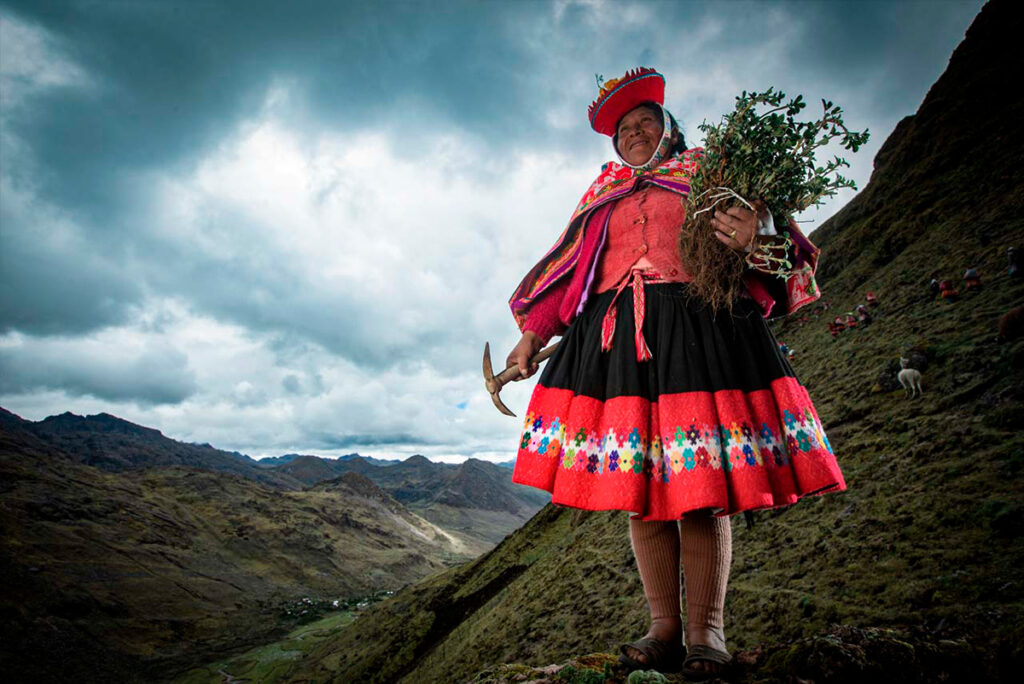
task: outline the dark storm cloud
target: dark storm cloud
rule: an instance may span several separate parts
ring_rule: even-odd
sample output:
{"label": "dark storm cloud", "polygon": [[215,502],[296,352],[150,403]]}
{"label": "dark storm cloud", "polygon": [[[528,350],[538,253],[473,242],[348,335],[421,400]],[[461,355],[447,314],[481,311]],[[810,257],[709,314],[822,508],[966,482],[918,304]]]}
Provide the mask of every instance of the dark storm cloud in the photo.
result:
{"label": "dark storm cloud", "polygon": [[[277,3],[58,2],[4,3],[4,10],[49,32],[90,81],[88,86],[53,88],[33,93],[3,112],[5,132],[24,146],[29,163],[6,167],[8,181],[31,188],[48,203],[70,213],[95,253],[108,255],[102,269],[80,255],[55,252],[26,229],[23,222],[43,222],[39,216],[5,217],[2,329],[57,333],[77,332],[116,323],[141,297],[139,281],[128,276],[129,252],[160,263],[152,278],[171,282],[171,293],[194,290],[197,302],[212,313],[259,328],[281,324],[260,307],[251,307],[251,283],[264,279],[265,273],[230,274],[217,264],[168,264],[152,251],[158,245],[146,239],[148,217],[138,177],[150,170],[185,169],[259,108],[273,79],[287,79],[305,100],[293,113],[311,126],[388,129],[412,143],[426,128],[503,126],[501,117],[536,130],[540,107],[512,114],[521,97],[512,74],[524,69],[529,73],[531,60],[502,35],[502,15],[515,15],[516,7],[466,2],[438,8],[432,3]],[[332,348],[353,343],[356,357],[378,350],[349,328],[335,328],[322,341]]]}
{"label": "dark storm cloud", "polygon": [[[60,205],[78,207],[81,216],[105,220],[122,202],[119,189],[132,170],[185,163],[225,135],[238,120],[257,111],[271,79],[291,79],[305,93],[312,118],[348,128],[367,126],[414,127],[449,120],[454,113],[479,121],[507,116],[520,97],[513,83],[499,82],[532,61],[502,34],[502,20],[488,3],[456,3],[438,11],[433,3],[279,3],[61,2],[7,4],[17,16],[37,23],[64,41],[71,59],[96,80],[95,90],[58,89],[38,95],[32,103],[9,116],[7,126],[16,137],[28,141],[41,166],[61,171],[47,178],[43,194]],[[395,113],[399,104],[417,106],[421,111]],[[504,14],[515,13],[515,3],[500,10]],[[107,223],[109,231],[126,227]]]}
{"label": "dark storm cloud", "polygon": [[[641,3],[658,22],[601,24],[598,17],[627,11],[624,5],[565,3],[555,23],[553,6],[537,2],[234,3],[76,2],[4,2],[4,10],[51,33],[90,81],[87,87],[45,89],[4,111],[5,133],[23,144],[39,172],[24,180],[21,166],[4,172],[32,186],[47,202],[72,213],[99,254],[111,254],[108,270],[11,241],[5,252],[3,329],[73,331],[115,323],[141,297],[137,282],[123,275],[127,262],[120,252],[145,233],[147,219],[136,178],[150,169],[185,169],[259,108],[273,80],[286,79],[302,99],[292,113],[297,128],[383,129],[411,147],[439,130],[466,132],[499,155],[513,148],[579,149],[594,145],[582,114],[592,93],[591,72],[663,59],[667,37],[688,40],[704,20],[715,19],[727,27],[709,46],[708,60],[718,60],[757,40],[759,12],[787,13],[799,36],[785,48],[793,71],[869,80],[880,93],[873,106],[884,108],[924,74],[934,79],[936,55],[948,54],[948,27],[964,27],[980,3],[831,3],[747,4]],[[554,131],[543,117],[566,91],[579,93],[579,124],[568,131]],[[232,298],[230,287],[208,304],[220,316],[229,308],[237,321],[265,322],[266,314]],[[209,293],[224,284],[212,278],[199,291]],[[60,273],[60,279],[46,282],[42,273]],[[4,232],[21,229],[17,221],[9,221]],[[172,281],[192,275],[169,272]]]}
{"label": "dark storm cloud", "polygon": [[317,448],[326,449],[347,449],[359,447],[383,447],[413,444],[429,444],[434,443],[423,435],[415,435],[404,433],[377,433],[371,434],[336,435],[324,434],[314,437],[314,442]]}
{"label": "dark storm cloud", "polygon": [[177,349],[161,345],[143,349],[137,353],[127,352],[115,340],[84,346],[66,340],[51,339],[47,340],[27,340],[25,344],[6,348],[0,358],[0,394],[21,394],[39,390],[62,390],[71,396],[89,396],[116,402],[133,402],[143,405],[178,404],[198,390],[194,374],[189,368],[187,357]]}
{"label": "dark storm cloud", "polygon": [[[240,119],[258,109],[270,79],[291,79],[305,95],[307,108],[295,115],[346,128],[381,126],[411,139],[434,127],[454,126],[485,134],[496,147],[538,134],[550,96],[608,67],[656,61],[665,50],[653,45],[652,27],[620,25],[612,35],[595,35],[594,7],[568,2],[556,27],[559,42],[539,46],[525,43],[523,35],[550,21],[551,7],[539,2],[228,3],[116,2],[60,2],[6,2],[13,14],[37,23],[65,41],[70,57],[97,80],[95,89],[49,91],[8,117],[11,134],[28,142],[43,167],[60,171],[48,177],[44,194],[61,205],[75,206],[82,216],[107,219],[112,208],[121,206],[120,183],[135,169],[184,163],[221,138]],[[935,51],[948,55],[947,32],[967,24],[980,2],[745,3],[741,4],[648,3],[663,25],[687,41],[688,31],[715,16],[728,27],[710,48],[707,61],[718,60],[736,48],[771,36],[758,35],[758,14],[775,10],[790,15],[801,36],[789,45],[794,68],[859,78],[899,62],[878,84],[895,92],[934,71]],[[548,64],[573,60],[564,49],[600,45],[601,64],[578,64],[574,71],[550,73]],[[599,10],[615,13],[617,4]]]}
{"label": "dark storm cloud", "polygon": [[954,47],[984,3],[980,1],[924,0],[899,2],[875,0],[855,3],[828,3],[792,2],[782,5],[800,28],[800,39],[788,43],[789,62],[805,73],[831,77],[836,82],[847,82],[847,88],[861,86],[871,94],[857,104],[869,110],[867,114],[894,117],[914,113],[926,88],[942,73]]}
{"label": "dark storm cloud", "polygon": [[6,205],[0,208],[0,279],[3,288],[0,297],[0,334],[15,330],[36,334],[70,334],[84,332],[125,321],[130,312],[128,304],[139,297],[139,283],[131,279],[117,263],[92,251],[93,244],[81,243],[69,247],[59,246],[44,248],[40,234],[26,223],[32,219],[7,210]]}
{"label": "dark storm cloud", "polygon": [[[620,25],[614,35],[596,35],[592,7],[569,3],[557,25],[557,44],[527,45],[521,35],[550,20],[550,6],[535,2],[233,3],[69,2],[8,4],[15,14],[40,24],[64,41],[72,58],[97,81],[94,89],[49,91],[7,118],[10,133],[28,142],[42,167],[59,171],[44,178],[44,195],[60,205],[74,207],[81,217],[96,219],[96,230],[116,231],[130,228],[131,219],[108,220],[123,203],[122,184],[137,169],[186,163],[225,135],[238,120],[257,110],[272,78],[291,79],[306,98],[303,115],[314,125],[330,124],[350,129],[374,125],[412,140],[426,131],[455,126],[481,135],[496,147],[544,136],[543,115],[554,94],[604,68],[658,61],[650,26]],[[821,3],[696,5],[692,3],[651,3],[666,26],[677,27],[680,37],[709,17],[718,17],[728,28],[715,41],[707,60],[716,61],[739,47],[768,37],[757,34],[759,12],[781,11],[802,31],[790,45],[792,67],[805,72],[833,73],[842,80],[871,78],[889,102],[911,83],[934,78],[935,53],[948,55],[947,32],[967,24],[979,2],[953,3]],[[549,63],[572,60],[564,49],[606,43],[600,64],[576,64],[574,70],[551,73]],[[587,134],[583,124],[570,134],[573,143]]]}

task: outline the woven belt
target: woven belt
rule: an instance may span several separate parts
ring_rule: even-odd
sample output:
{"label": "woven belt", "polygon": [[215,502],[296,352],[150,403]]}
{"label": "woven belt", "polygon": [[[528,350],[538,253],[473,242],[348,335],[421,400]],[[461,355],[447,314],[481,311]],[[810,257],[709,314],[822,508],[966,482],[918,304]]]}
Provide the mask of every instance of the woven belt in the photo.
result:
{"label": "woven belt", "polygon": [[661,277],[657,272],[649,270],[633,269],[627,277],[620,283],[602,320],[602,336],[601,349],[605,352],[610,351],[612,346],[617,314],[616,304],[619,296],[627,286],[633,286],[635,341],[638,362],[644,362],[652,359],[652,354],[643,336],[643,327],[645,307],[644,285],[656,283],[669,282]]}

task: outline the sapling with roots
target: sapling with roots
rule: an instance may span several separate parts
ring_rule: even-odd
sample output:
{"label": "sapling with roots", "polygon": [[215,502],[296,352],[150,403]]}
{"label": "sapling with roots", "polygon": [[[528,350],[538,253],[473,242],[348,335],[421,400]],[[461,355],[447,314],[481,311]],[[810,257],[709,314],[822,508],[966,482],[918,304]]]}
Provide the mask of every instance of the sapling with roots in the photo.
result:
{"label": "sapling with roots", "polygon": [[[717,124],[704,123],[698,128],[705,134],[703,162],[691,179],[691,190],[684,202],[687,216],[680,238],[681,255],[692,280],[689,291],[715,308],[730,308],[742,289],[742,274],[749,267],[785,278],[792,266],[785,255],[792,243],[784,226],[788,218],[836,193],[841,188],[857,189],[854,182],[839,175],[839,170],[850,165],[837,155],[823,166],[816,165],[815,152],[836,138],[845,149],[855,152],[867,141],[869,133],[851,131],[843,124],[841,107],[822,99],[822,117],[813,121],[798,121],[796,117],[807,106],[801,94],[787,102],[785,93],[771,88],[764,92],[743,92],[736,100],[736,107]],[[753,210],[766,205],[781,226],[777,237],[758,236],[745,254],[732,249],[715,239],[711,219],[713,212],[734,206],[744,206]]]}

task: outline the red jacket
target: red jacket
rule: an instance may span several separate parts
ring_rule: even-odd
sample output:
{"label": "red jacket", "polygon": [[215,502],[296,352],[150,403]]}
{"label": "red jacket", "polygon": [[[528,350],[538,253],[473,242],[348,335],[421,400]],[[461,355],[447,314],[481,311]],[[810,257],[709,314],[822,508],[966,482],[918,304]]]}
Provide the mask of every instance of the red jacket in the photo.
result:
{"label": "red jacket", "polygon": [[[664,173],[663,166],[654,172],[611,184],[608,192],[602,197],[603,190],[593,193],[601,178],[591,188],[557,243],[522,281],[509,302],[521,331],[532,330],[545,344],[552,336],[561,334],[582,310],[595,285],[598,261],[605,243],[609,219],[616,200],[635,191],[642,181],[646,181],[685,196],[689,191],[688,173],[699,158],[699,151],[691,149],[677,166],[680,172]],[[759,305],[765,317],[785,315],[821,297],[813,277],[819,251],[800,231],[795,221],[790,218],[788,232],[795,245],[788,256],[794,268],[784,279],[750,270],[743,278],[747,291]]]}

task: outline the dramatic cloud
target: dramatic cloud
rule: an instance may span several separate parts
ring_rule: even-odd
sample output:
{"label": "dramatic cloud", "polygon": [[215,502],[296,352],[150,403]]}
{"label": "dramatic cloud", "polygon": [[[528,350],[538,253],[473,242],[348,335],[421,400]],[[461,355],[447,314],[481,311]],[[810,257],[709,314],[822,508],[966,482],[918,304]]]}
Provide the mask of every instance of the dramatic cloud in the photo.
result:
{"label": "dramatic cloud", "polygon": [[[504,303],[523,274],[550,245],[611,148],[586,126],[585,111],[596,90],[594,72],[610,78],[639,63],[660,67],[668,79],[667,101],[692,144],[700,143],[699,123],[728,111],[738,91],[767,87],[838,101],[852,127],[872,129],[873,137],[848,174],[863,185],[870,175],[872,157],[899,119],[915,110],[982,2],[849,3],[481,2],[288,3],[0,2],[0,404],[33,420],[64,411],[113,413],[181,438],[264,456],[284,452],[408,454],[418,451],[439,459],[511,458],[520,424],[497,413],[482,390],[480,348],[489,339],[498,368],[518,336]],[[811,230],[852,196],[849,191],[802,217]],[[518,382],[502,391],[509,406],[525,407],[531,384]]]}
{"label": "dramatic cloud", "polygon": [[0,394],[22,394],[38,390],[62,390],[71,395],[89,395],[112,402],[135,401],[145,406],[159,404],[177,404],[191,396],[197,389],[194,374],[188,366],[187,356],[162,338],[139,340],[109,329],[102,334],[89,338],[47,338],[27,341],[21,335],[13,335],[0,341]]}

